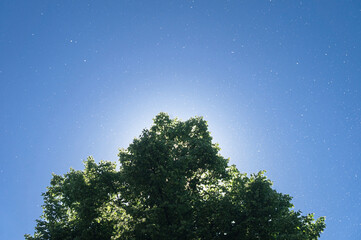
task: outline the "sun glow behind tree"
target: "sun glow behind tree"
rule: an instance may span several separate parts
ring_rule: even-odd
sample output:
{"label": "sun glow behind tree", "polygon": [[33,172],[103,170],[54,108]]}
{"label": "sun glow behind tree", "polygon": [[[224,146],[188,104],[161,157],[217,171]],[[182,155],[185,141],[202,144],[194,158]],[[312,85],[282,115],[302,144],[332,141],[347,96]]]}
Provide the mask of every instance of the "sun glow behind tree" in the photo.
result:
{"label": "sun glow behind tree", "polygon": [[[39,193],[44,192],[51,178],[51,172],[66,173],[70,167],[82,169],[82,160],[92,154],[98,163],[101,159],[117,161],[118,148],[126,147],[146,127],[151,127],[151,118],[160,111],[165,111],[184,120],[192,116],[205,116],[215,141],[220,144],[222,154],[242,172],[257,172],[265,168],[277,191],[291,194],[296,209],[327,216],[327,228],[321,239],[333,240],[346,239],[361,239],[361,215],[355,210],[360,208],[361,164],[360,85],[361,1],[348,0],[292,1],[179,1],[175,0],[163,1],[49,1],[1,0],[0,5],[0,144],[0,202],[1,210],[0,239],[13,240],[21,239],[24,232],[33,232],[35,220],[41,213],[42,198]],[[137,127],[129,126],[134,122]]]}

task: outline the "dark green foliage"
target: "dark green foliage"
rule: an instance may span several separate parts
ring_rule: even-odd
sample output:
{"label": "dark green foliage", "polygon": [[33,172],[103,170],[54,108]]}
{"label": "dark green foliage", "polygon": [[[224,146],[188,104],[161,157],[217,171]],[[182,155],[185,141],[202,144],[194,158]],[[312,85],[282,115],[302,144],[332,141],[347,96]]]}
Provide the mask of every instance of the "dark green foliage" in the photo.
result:
{"label": "dark green foliage", "polygon": [[290,240],[317,239],[325,227],[324,218],[320,218],[315,221],[312,214],[303,217],[300,212],[292,211],[291,197],[277,192],[271,187],[272,183],[265,177],[263,172],[249,176],[239,173],[235,166],[228,166],[228,160],[219,155],[219,147],[213,143],[205,121],[201,118],[193,118],[184,122],[170,119],[168,115],[161,113],[154,120],[154,125],[148,130],[144,130],[139,139],[135,139],[127,149],[120,150],[120,169],[116,170],[116,164],[102,161],[97,165],[91,157],[85,163],[85,171],[72,170],[63,176],[54,175],[50,186],[44,194],[44,215],[37,222],[34,236],[26,235],[26,239],[48,240],[135,239],[189,239],[194,240],[207,239],[237,239],[252,240],[285,239]]}

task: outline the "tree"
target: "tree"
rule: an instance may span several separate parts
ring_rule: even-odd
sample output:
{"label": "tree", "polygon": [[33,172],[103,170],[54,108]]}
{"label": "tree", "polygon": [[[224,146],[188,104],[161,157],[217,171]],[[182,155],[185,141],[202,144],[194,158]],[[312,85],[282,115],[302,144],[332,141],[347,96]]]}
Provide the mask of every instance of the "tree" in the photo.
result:
{"label": "tree", "polygon": [[155,117],[153,126],[149,130],[145,129],[140,136],[131,143],[127,149],[121,149],[119,154],[120,170],[116,169],[116,163],[102,161],[97,164],[91,156],[84,163],[86,168],[82,171],[71,170],[65,176],[53,175],[50,185],[44,195],[43,215],[37,222],[34,236],[24,235],[27,240],[102,239],[189,239],[193,240],[208,239],[263,239],[289,239],[305,240],[317,239],[326,226],[323,216],[315,221],[312,214],[302,216],[300,211],[294,211],[290,196],[275,191],[272,187],[272,182],[261,172],[248,176],[239,172],[235,166],[228,166],[228,160],[219,155],[219,146],[213,143],[206,122],[200,117],[192,118],[184,122],[170,118],[166,113],[160,113]]}

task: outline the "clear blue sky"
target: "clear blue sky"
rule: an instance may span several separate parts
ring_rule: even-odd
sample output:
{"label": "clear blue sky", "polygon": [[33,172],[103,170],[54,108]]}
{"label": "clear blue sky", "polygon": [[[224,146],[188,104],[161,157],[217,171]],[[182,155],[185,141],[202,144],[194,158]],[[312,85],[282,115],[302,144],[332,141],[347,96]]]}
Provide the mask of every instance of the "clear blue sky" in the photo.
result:
{"label": "clear blue sky", "polygon": [[50,182],[52,172],[63,174],[71,168],[82,169],[82,161],[91,154],[97,159],[117,161],[118,148],[125,147],[146,127],[150,126],[155,115],[162,111],[184,120],[192,116],[201,115],[208,121],[214,140],[219,143],[223,154],[243,172],[250,173],[265,169],[278,191],[290,194],[297,209],[327,217],[327,227],[321,240],[361,239],[361,1],[306,0],[302,1],[275,0],[185,1],[30,1],[0,0],[0,239],[11,240],[22,239],[24,233],[33,233],[36,219],[41,215],[42,194]]}

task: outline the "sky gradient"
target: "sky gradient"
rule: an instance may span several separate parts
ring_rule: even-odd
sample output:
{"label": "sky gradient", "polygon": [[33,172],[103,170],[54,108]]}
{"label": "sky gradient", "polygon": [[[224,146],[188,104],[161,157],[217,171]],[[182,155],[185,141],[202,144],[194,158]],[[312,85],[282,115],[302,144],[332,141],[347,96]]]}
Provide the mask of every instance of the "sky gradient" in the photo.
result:
{"label": "sky gradient", "polygon": [[332,0],[304,1],[269,0],[259,1],[181,1],[33,1],[1,0],[0,8],[0,239],[12,240],[23,239],[24,233],[34,233],[35,220],[41,215],[42,194],[50,183],[51,173],[64,174],[71,168],[82,169],[82,161],[91,155],[97,160],[117,161],[118,148],[124,148],[145,129],[151,126],[153,117],[161,111],[185,120],[193,116],[203,116],[208,122],[214,141],[219,143],[222,155],[243,172],[252,173],[265,169],[277,190],[292,195],[295,207],[304,213],[315,212],[317,216],[326,216],[327,228],[320,238],[324,240],[361,239],[361,8],[361,1],[336,1]]}

